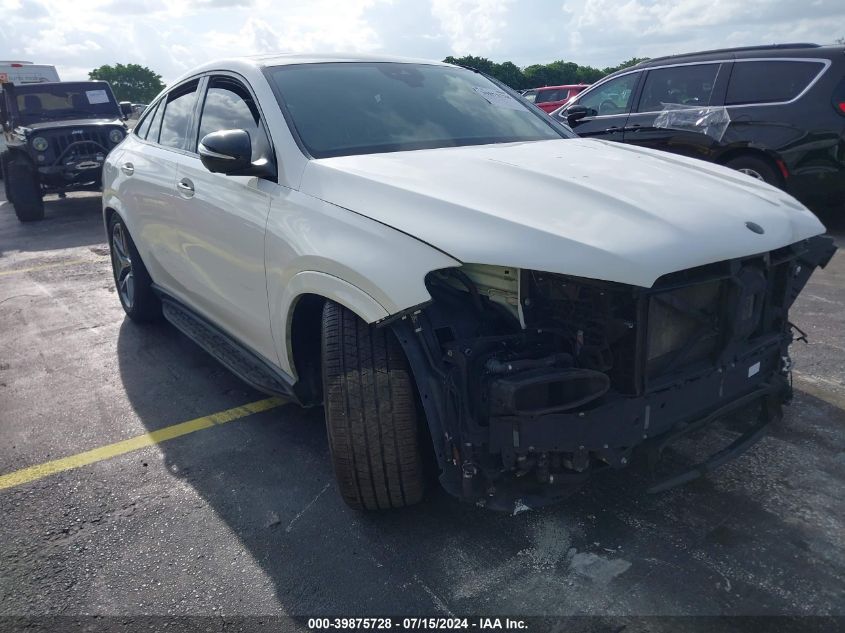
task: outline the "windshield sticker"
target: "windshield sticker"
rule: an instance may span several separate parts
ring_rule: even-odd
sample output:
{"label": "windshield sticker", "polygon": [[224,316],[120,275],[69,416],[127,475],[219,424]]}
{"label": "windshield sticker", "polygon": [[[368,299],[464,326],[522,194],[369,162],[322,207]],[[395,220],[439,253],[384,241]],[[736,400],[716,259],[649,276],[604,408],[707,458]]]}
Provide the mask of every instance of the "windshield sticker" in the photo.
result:
{"label": "windshield sticker", "polygon": [[496,107],[517,110],[524,110],[523,106],[515,99],[503,91],[495,89],[491,89],[479,87],[475,87],[472,89],[489,103]]}
{"label": "windshield sticker", "polygon": [[106,90],[91,90],[85,92],[88,99],[89,104],[97,104],[108,103],[109,99]]}

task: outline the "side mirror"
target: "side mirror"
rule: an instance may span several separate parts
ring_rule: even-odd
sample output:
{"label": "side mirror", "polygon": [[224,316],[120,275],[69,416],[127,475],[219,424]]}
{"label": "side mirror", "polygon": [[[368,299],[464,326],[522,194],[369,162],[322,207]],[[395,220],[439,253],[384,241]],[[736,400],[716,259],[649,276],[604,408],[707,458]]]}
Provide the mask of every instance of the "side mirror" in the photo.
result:
{"label": "side mirror", "polygon": [[252,154],[252,145],[249,133],[241,129],[217,131],[204,136],[199,143],[198,150],[201,161],[210,172],[228,175],[254,176],[271,180],[275,178],[275,171],[271,162],[266,158],[261,158],[253,162],[251,158]]}
{"label": "side mirror", "polygon": [[584,118],[588,115],[589,112],[587,107],[580,105],[574,104],[565,109],[565,115],[571,126],[574,122]]}
{"label": "side mirror", "polygon": [[119,105],[122,116],[124,120],[128,119],[131,117],[133,110],[131,102],[123,101],[119,103]]}

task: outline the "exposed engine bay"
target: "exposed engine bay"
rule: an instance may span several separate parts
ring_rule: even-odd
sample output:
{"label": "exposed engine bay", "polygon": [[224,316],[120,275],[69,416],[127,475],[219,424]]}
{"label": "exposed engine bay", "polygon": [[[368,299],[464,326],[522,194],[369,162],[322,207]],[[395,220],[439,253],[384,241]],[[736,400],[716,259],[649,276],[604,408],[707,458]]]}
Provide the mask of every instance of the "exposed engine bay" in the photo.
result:
{"label": "exposed engine bay", "polygon": [[637,448],[647,448],[657,455],[668,442],[743,407],[759,407],[758,419],[748,431],[727,448],[691,470],[652,487],[655,492],[691,480],[744,451],[759,439],[791,396],[789,348],[794,333],[787,312],[816,267],[825,266],[836,250],[831,238],[819,236],[768,253],[721,262],[663,276],[650,288],[512,268],[471,264],[432,272],[425,281],[433,301],[397,316],[390,322],[405,350],[416,378],[446,490],[467,500],[501,508],[512,508],[515,502],[536,506],[559,499],[599,469],[624,467],[630,463]]}

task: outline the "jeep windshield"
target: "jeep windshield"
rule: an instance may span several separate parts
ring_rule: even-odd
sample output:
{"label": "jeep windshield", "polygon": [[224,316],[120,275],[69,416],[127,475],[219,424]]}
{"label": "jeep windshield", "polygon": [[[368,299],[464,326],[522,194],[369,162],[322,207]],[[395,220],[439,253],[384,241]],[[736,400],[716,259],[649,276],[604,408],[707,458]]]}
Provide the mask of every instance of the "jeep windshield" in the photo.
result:
{"label": "jeep windshield", "polygon": [[108,84],[104,82],[59,82],[10,87],[9,94],[17,125],[28,125],[41,122],[65,119],[104,118],[120,118],[119,108]]}
{"label": "jeep windshield", "polygon": [[270,68],[267,73],[275,85],[282,105],[305,150],[315,158],[448,147],[571,138],[575,135],[480,73],[456,67],[419,64],[391,63],[340,62],[297,64]]}

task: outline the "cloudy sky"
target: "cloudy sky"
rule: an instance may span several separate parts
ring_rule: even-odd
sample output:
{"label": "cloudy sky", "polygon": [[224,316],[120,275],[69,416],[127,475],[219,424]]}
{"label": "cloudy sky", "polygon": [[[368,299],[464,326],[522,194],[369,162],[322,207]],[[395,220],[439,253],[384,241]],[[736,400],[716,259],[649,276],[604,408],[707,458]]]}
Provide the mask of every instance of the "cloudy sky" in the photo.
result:
{"label": "cloudy sky", "polygon": [[64,80],[87,78],[88,70],[108,62],[139,63],[151,67],[169,82],[193,66],[216,57],[274,51],[362,51],[441,59],[447,55],[477,54],[499,61],[510,60],[522,66],[562,59],[600,67],[614,65],[633,56],[654,56],[726,46],[792,41],[828,43],[845,36],[845,0],[250,0],[0,0],[0,55],[5,59],[22,59],[57,65]]}

